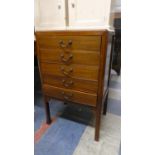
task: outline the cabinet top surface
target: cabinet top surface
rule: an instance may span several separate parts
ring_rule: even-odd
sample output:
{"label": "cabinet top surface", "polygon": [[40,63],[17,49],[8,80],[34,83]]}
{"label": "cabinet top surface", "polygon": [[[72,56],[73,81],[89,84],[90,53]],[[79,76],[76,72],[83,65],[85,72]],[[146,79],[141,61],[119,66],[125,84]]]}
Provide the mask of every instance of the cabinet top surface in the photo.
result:
{"label": "cabinet top surface", "polygon": [[102,35],[108,31],[105,29],[102,30],[56,30],[52,31],[54,30],[50,31],[37,31],[35,32],[36,36],[39,35],[39,36],[42,35]]}

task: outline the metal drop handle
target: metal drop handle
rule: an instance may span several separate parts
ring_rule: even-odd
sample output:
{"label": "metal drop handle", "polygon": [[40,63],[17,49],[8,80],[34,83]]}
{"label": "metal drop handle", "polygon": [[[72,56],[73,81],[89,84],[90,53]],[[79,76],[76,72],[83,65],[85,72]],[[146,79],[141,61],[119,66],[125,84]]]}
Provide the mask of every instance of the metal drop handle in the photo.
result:
{"label": "metal drop handle", "polygon": [[69,100],[72,96],[73,98],[73,94],[72,93],[68,94],[64,92],[62,92],[62,94],[65,100]]}
{"label": "metal drop handle", "polygon": [[65,63],[69,63],[69,61],[73,58],[73,54],[70,53],[66,59],[64,54],[61,54],[61,61]]}
{"label": "metal drop handle", "polygon": [[64,41],[61,40],[60,39],[59,44],[61,48],[66,48],[66,46],[64,42]]}
{"label": "metal drop handle", "polygon": [[70,80],[70,81],[66,79],[67,80],[63,79],[62,82],[64,86],[68,88],[68,87],[73,85],[74,84],[72,80]]}
{"label": "metal drop handle", "polygon": [[60,40],[59,43],[60,47],[63,48],[69,48],[72,44],[72,40],[69,40],[66,46],[65,42],[62,40]]}
{"label": "metal drop handle", "polygon": [[63,68],[62,66],[61,69],[62,73],[66,76],[70,76],[68,75],[73,72],[73,68],[68,69],[70,70],[65,70],[64,66]]}

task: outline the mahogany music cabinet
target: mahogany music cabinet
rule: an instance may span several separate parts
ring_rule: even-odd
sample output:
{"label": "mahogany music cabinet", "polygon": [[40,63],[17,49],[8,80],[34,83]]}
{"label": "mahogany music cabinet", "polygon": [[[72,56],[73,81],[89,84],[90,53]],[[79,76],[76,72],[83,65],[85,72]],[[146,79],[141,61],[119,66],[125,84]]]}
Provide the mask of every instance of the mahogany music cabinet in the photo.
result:
{"label": "mahogany music cabinet", "polygon": [[98,141],[99,137],[100,123],[102,111],[105,115],[108,95],[108,84],[110,64],[110,54],[107,53],[108,37],[108,31],[104,30],[84,31],[65,30],[63,31],[39,31],[35,32],[37,45],[37,54],[42,86],[42,90],[44,95],[45,102],[46,120],[47,123],[51,123],[50,111],[49,106],[49,100],[52,98],[60,100],[65,102],[84,105],[89,107],[94,110],[96,115],[95,132],[95,140]]}

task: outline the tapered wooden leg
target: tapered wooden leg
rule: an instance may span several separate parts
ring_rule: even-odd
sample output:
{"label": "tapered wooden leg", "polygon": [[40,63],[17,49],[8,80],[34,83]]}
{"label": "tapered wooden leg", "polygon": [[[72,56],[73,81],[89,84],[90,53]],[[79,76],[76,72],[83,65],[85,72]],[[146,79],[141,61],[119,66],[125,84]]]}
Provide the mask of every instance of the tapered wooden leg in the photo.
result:
{"label": "tapered wooden leg", "polygon": [[46,98],[45,100],[45,104],[44,102],[45,107],[46,119],[46,123],[48,124],[52,123],[51,122],[50,109],[48,100]]}
{"label": "tapered wooden leg", "polygon": [[106,115],[107,110],[108,98],[108,93],[107,93],[105,101],[103,107],[103,114]]}
{"label": "tapered wooden leg", "polygon": [[101,116],[101,107],[99,106],[96,110],[96,117],[95,130],[95,141],[99,141],[99,134],[100,130]]}

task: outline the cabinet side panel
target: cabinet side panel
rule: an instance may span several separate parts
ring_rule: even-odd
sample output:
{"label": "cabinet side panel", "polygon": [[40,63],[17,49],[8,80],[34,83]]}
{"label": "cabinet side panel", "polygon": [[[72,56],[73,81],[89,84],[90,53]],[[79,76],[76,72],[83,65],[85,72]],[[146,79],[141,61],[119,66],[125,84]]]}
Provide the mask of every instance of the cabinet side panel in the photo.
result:
{"label": "cabinet side panel", "polygon": [[103,95],[104,91],[103,93],[104,89],[103,90],[104,85],[104,79],[105,73],[106,57],[107,46],[108,38],[108,33],[109,32],[105,31],[102,36],[101,46],[100,57],[100,64],[99,68],[98,81],[98,96],[97,103],[98,101],[97,105],[97,109],[98,108],[100,109],[101,107]]}
{"label": "cabinet side panel", "polygon": [[112,41],[112,33],[109,32],[108,35],[107,49],[106,54],[107,52],[106,57],[106,63],[105,68],[104,83],[104,94],[108,88],[110,78],[111,64],[111,60],[112,56],[111,58],[112,54],[111,56]]}

